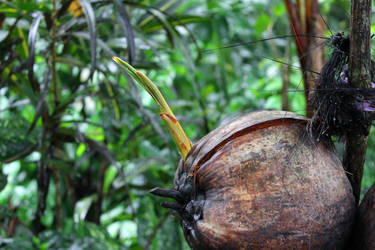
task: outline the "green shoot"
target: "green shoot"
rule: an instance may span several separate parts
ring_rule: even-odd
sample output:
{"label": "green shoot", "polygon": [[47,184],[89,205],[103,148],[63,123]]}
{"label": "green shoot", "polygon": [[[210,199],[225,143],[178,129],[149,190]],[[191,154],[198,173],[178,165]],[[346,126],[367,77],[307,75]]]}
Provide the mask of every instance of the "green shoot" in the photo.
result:
{"label": "green shoot", "polygon": [[124,61],[117,57],[111,58],[119,65],[138,83],[148,92],[160,108],[161,112],[160,116],[164,121],[169,129],[173,139],[178,148],[178,149],[183,160],[184,161],[192,146],[191,142],[186,135],[184,131],[161,93],[155,84],[146,76],[142,72],[138,71],[130,65]]}

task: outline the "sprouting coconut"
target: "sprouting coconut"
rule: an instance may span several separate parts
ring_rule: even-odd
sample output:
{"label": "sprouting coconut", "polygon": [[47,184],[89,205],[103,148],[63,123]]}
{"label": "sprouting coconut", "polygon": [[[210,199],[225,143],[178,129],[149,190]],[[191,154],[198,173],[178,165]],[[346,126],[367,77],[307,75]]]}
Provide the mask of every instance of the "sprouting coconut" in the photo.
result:
{"label": "sprouting coconut", "polygon": [[344,247],[350,231],[355,211],[355,203],[350,184],[330,140],[326,137],[317,142],[312,139],[306,140],[309,135],[306,131],[307,119],[294,113],[277,111],[261,111],[249,113],[238,117],[217,128],[192,145],[156,86],[144,75],[116,56],[113,60],[118,64],[151,95],[161,109],[161,117],[166,123],[179,150],[181,158],[175,177],[173,189],[154,188],[151,192],[156,195],[173,198],[175,202],[161,204],[165,207],[173,209],[178,212],[187,242],[194,249],[340,249]]}

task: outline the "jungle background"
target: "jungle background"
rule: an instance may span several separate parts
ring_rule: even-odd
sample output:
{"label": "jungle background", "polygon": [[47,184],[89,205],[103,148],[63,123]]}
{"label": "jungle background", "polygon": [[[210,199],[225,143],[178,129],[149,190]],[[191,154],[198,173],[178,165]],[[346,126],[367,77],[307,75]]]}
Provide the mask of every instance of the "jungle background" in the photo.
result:
{"label": "jungle background", "polygon": [[[179,156],[165,125],[159,117],[159,110],[147,93],[136,86],[112,60],[111,56],[119,56],[141,70],[157,83],[193,143],[216,127],[224,119],[248,111],[262,109],[283,109],[305,114],[305,104],[302,77],[294,41],[284,35],[292,34],[284,1],[238,0],[145,0],[141,1],[103,0],[48,0],[0,0],[0,132],[0,248],[19,249],[189,249],[183,238],[177,215],[159,206],[163,199],[149,195],[148,190],[154,187],[171,187]],[[319,2],[319,10],[327,25],[323,35],[327,37],[339,31],[349,31],[349,0],[327,0]],[[372,131],[366,158],[362,192],[362,196],[375,180],[375,151]],[[284,36],[279,39],[251,42],[276,36]],[[338,152],[342,152],[342,145],[336,142]],[[295,65],[289,67],[277,61]],[[326,57],[330,50],[326,47]]]}

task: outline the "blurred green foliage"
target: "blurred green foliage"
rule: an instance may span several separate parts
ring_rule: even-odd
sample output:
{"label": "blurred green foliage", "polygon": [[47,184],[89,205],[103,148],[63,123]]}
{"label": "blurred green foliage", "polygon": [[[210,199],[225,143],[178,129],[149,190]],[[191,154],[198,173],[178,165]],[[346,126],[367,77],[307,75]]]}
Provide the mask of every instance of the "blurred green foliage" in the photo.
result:
{"label": "blurred green foliage", "polygon": [[[0,248],[12,249],[188,249],[178,222],[178,217],[160,206],[161,199],[148,194],[148,190],[154,187],[171,187],[179,156],[165,127],[158,115],[158,109],[147,94],[136,87],[111,60],[111,56],[120,56],[147,74],[159,86],[190,138],[196,141],[218,125],[223,119],[239,113],[257,109],[281,109],[282,65],[268,58],[298,65],[293,41],[287,38],[251,43],[247,42],[291,33],[283,1],[250,1],[228,0],[223,1],[171,0],[114,1],[104,0],[48,0],[0,0],[0,159],[2,163],[0,177]],[[333,32],[346,30],[348,22],[348,1],[331,0],[320,4],[321,12]],[[305,103],[300,70],[292,66],[288,72],[290,81],[288,95],[290,109],[303,115]],[[364,193],[375,180],[375,151],[371,133],[363,181]],[[245,44],[224,49],[218,48],[239,43]]]}

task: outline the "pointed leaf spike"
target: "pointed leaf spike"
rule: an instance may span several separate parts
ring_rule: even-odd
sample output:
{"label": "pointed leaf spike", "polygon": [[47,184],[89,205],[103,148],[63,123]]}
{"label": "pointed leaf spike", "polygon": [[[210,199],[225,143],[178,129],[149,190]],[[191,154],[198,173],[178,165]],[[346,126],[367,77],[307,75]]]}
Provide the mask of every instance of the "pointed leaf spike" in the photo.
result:
{"label": "pointed leaf spike", "polygon": [[184,131],[161,93],[155,84],[145,75],[142,72],[138,71],[129,64],[117,57],[111,58],[119,65],[139,84],[148,92],[160,108],[161,112],[161,117],[164,121],[169,129],[173,139],[178,148],[178,149],[183,160],[184,161],[192,146],[191,142],[186,135]]}
{"label": "pointed leaf spike", "polygon": [[118,57],[112,57],[112,59],[126,71],[133,79],[139,83],[140,79],[138,77],[136,71],[138,71],[129,64]]}

